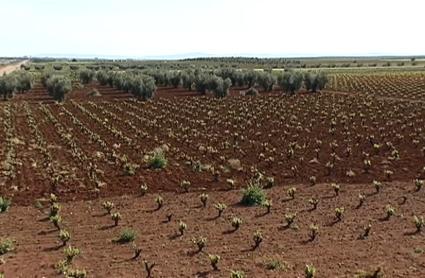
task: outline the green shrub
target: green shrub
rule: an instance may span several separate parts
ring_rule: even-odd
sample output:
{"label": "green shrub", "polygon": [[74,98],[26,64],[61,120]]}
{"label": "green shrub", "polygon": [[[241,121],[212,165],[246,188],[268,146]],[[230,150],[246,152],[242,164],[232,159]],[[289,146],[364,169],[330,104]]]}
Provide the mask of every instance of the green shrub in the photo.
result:
{"label": "green shrub", "polygon": [[131,229],[124,229],[120,234],[120,235],[117,239],[113,240],[114,242],[123,244],[126,243],[133,242],[136,238],[137,235],[135,231]]}
{"label": "green shrub", "polygon": [[276,82],[277,81],[275,76],[269,73],[266,72],[262,72],[257,74],[257,83],[266,91],[272,91],[273,87]]}
{"label": "green shrub", "polygon": [[247,206],[261,205],[265,202],[267,198],[266,194],[260,184],[253,181],[250,181],[246,189],[243,190],[243,195],[242,199],[240,203]]}
{"label": "green shrub", "polygon": [[183,87],[190,91],[192,90],[192,87],[194,82],[195,76],[190,72],[186,72],[182,74],[182,83]]}
{"label": "green shrub", "polygon": [[12,97],[17,85],[17,80],[15,76],[11,75],[0,76],[0,96],[2,96],[4,100],[8,100],[7,99]]}
{"label": "green shrub", "polygon": [[277,271],[284,270],[286,269],[286,265],[280,261],[278,260],[272,260],[266,263],[265,262],[265,266],[267,270]]}
{"label": "green shrub", "polygon": [[155,79],[149,76],[143,76],[139,75],[139,76],[130,77],[128,76],[124,76],[122,81],[124,86],[121,88],[118,85],[118,89],[123,89],[131,93],[136,97],[139,99],[146,100],[151,99],[154,95],[156,91],[156,88]]}
{"label": "green shrub", "polygon": [[53,68],[57,71],[61,71],[63,68],[63,66],[61,65],[53,65]]}
{"label": "green shrub", "polygon": [[99,83],[103,86],[107,85],[108,84],[109,76],[108,72],[101,70],[103,71],[98,71],[96,75],[96,78]]}
{"label": "green shrub", "polygon": [[79,73],[79,77],[80,81],[84,84],[87,84],[91,82],[94,78],[94,71],[85,69],[86,70],[81,70]]}
{"label": "green shrub", "polygon": [[308,92],[309,91],[316,92],[317,90],[321,90],[324,88],[328,81],[327,75],[322,72],[318,72],[320,73],[306,73],[304,76],[304,84]]}
{"label": "green shrub", "polygon": [[16,75],[16,79],[17,81],[16,86],[16,90],[22,93],[31,89],[33,85],[33,75],[27,72],[23,72]]}
{"label": "green shrub", "polygon": [[175,72],[170,72],[168,78],[168,83],[172,84],[173,87],[176,88],[182,83],[182,78],[180,74],[181,73]]}
{"label": "green shrub", "polygon": [[149,158],[148,163],[149,167],[156,169],[162,169],[166,167],[167,163],[168,162],[166,158],[165,153],[161,148],[158,148],[154,150],[153,155]]}
{"label": "green shrub", "polygon": [[302,85],[303,77],[301,73],[292,71],[290,72],[286,72],[278,78],[278,83],[284,92],[292,94],[294,94],[300,89]]}
{"label": "green shrub", "polygon": [[48,79],[46,83],[49,94],[56,100],[60,102],[64,101],[65,97],[65,95],[71,91],[72,89],[72,84],[70,79],[66,77],[62,76],[54,75]]}
{"label": "green shrub", "polygon": [[11,201],[10,200],[0,196],[0,213],[4,213],[4,212],[8,211],[9,208],[11,204]]}
{"label": "green shrub", "polygon": [[216,86],[213,91],[214,91],[215,96],[221,98],[227,96],[229,93],[229,88],[231,87],[232,83],[230,79],[228,78],[223,80],[222,78],[218,78],[216,82]]}

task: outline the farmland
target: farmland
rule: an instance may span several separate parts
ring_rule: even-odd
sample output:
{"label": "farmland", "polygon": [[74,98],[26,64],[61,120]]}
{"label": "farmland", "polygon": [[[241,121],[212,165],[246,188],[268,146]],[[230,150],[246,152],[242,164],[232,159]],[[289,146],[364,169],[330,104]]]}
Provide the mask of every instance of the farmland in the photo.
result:
{"label": "farmland", "polygon": [[[14,249],[1,255],[0,271],[7,277],[59,277],[62,272],[71,277],[80,277],[76,269],[86,271],[88,277],[140,277],[146,274],[145,267],[155,264],[152,271],[153,277],[229,277],[230,273],[239,271],[249,277],[306,277],[307,265],[316,270],[316,277],[373,277],[359,272],[384,273],[386,277],[420,277],[425,274],[424,243],[422,227],[425,208],[423,181],[425,177],[425,72],[419,68],[403,70],[335,70],[311,68],[311,72],[326,72],[328,83],[317,93],[306,89],[308,77],[304,76],[304,85],[297,88],[286,87],[285,78],[274,71],[230,70],[226,68],[190,69],[189,62],[181,61],[182,71],[176,71],[171,64],[122,66],[82,63],[73,68],[57,63],[33,64],[21,70],[17,79],[25,81],[25,71],[35,78],[31,88],[0,103],[0,196],[12,201],[9,210],[0,214],[1,238],[14,240]],[[241,200],[248,185],[266,196],[255,206],[245,206]],[[67,78],[71,88],[58,103],[48,80],[60,83]],[[130,243],[114,242],[125,228],[137,233]],[[71,246],[82,251],[60,268],[65,252]],[[211,265],[213,255],[219,255],[217,269]],[[252,88],[259,91],[253,95],[247,95]],[[151,81],[156,87],[151,95]],[[86,72],[91,78],[84,82]],[[184,85],[189,78],[189,88]]]}

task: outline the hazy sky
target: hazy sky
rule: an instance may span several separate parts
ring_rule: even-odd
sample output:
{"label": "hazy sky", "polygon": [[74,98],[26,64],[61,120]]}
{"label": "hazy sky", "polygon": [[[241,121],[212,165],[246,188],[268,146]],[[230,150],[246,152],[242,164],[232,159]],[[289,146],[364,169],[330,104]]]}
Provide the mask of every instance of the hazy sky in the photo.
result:
{"label": "hazy sky", "polygon": [[421,0],[270,0],[57,0],[0,0],[0,56],[52,54],[76,54],[136,56],[141,57],[193,53],[201,53],[217,55],[249,55],[298,56],[390,54],[425,55],[425,1]]}

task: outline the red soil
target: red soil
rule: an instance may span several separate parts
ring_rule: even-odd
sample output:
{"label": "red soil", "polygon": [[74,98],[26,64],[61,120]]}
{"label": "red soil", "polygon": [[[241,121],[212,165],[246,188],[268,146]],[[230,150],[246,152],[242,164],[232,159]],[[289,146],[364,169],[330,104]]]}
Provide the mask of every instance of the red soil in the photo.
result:
{"label": "red soil", "polygon": [[[155,277],[229,277],[229,270],[244,270],[249,277],[303,277],[304,265],[312,263],[318,270],[318,277],[352,277],[357,270],[371,270],[381,265],[387,277],[422,277],[425,273],[424,245],[423,235],[413,233],[412,214],[424,215],[425,205],[423,192],[413,193],[413,178],[425,179],[424,129],[425,109],[422,103],[337,94],[300,94],[294,97],[285,97],[276,92],[257,97],[238,97],[240,88],[232,90],[233,97],[222,100],[209,97],[192,97],[196,94],[179,89],[159,88],[155,101],[139,102],[122,92],[103,86],[94,85],[71,92],[71,99],[59,106],[39,87],[0,106],[0,155],[3,161],[10,147],[5,135],[11,131],[16,152],[16,178],[0,175],[0,196],[11,198],[13,205],[10,212],[0,215],[1,236],[16,239],[17,250],[4,256],[6,263],[0,266],[6,277],[55,277],[53,265],[63,258],[62,250],[58,247],[57,232],[48,221],[40,221],[47,215],[28,205],[54,191],[64,208],[61,213],[65,226],[72,234],[71,244],[80,248],[83,253],[75,262],[78,267],[87,269],[91,277],[141,277],[143,270],[142,262],[128,260],[132,254],[130,246],[110,243],[123,227],[133,227],[138,233],[136,244],[142,248],[142,258],[159,264],[154,269]],[[267,192],[273,203],[272,214],[260,216],[264,209],[239,207],[237,203],[240,199],[240,191],[224,191],[230,187],[226,179],[234,179],[237,188],[244,187],[254,172],[254,168],[275,179],[277,186]],[[206,253],[192,254],[194,247],[190,240],[195,236],[208,237],[206,252],[221,255],[220,272],[211,271]],[[166,143],[168,164],[162,171],[148,168],[143,156]],[[118,228],[108,227],[112,221],[109,216],[102,216],[101,202],[107,198],[114,202],[124,219]],[[368,197],[364,207],[355,210],[359,193],[372,193],[372,180],[384,181],[383,192]],[[253,231],[261,229],[266,239],[258,251],[249,250]],[[296,222],[300,230],[281,229],[285,213],[297,213]],[[271,272],[263,264],[275,259],[288,263],[287,271]],[[318,223],[320,227],[319,240],[307,244],[308,225]],[[139,166],[133,176],[126,175],[123,166],[116,157],[124,158]],[[234,215],[243,218],[241,230],[234,233],[226,233],[230,228],[229,217]],[[217,201],[229,205],[223,218],[211,219],[217,213],[211,205]],[[177,219],[188,223],[188,233],[182,237],[172,238],[177,229]],[[373,224],[371,237],[365,241],[356,239],[369,220]],[[207,209],[200,208],[197,192],[208,192],[211,202]],[[388,203],[396,208],[396,217],[388,221],[381,221]],[[346,211],[342,222],[331,225],[336,207],[344,207]],[[166,206],[154,213],[154,198],[158,193],[165,197]],[[294,201],[285,201],[287,187],[297,184],[297,195]],[[310,197],[320,198],[319,210],[307,212]],[[141,183],[146,183],[151,194],[142,198],[130,197],[138,194]],[[342,191],[339,197],[332,197],[331,182],[341,183]],[[191,181],[190,194],[182,194],[179,185],[184,180]],[[90,176],[91,164],[97,166],[100,188]],[[198,171],[196,166],[208,166],[221,173],[217,182],[209,169]],[[53,173],[63,173],[64,178],[54,187],[52,181]],[[242,169],[231,169],[228,159],[239,159]],[[14,129],[6,126],[6,107],[11,111],[10,121]],[[102,96],[92,98],[87,95],[95,87]],[[163,223],[168,212],[174,214],[172,223]],[[306,186],[313,175],[320,185]],[[365,172],[364,159],[371,160],[371,168]],[[335,167],[328,174],[326,164],[332,160]],[[39,146],[40,142],[46,147],[49,159]],[[353,170],[355,177],[346,176],[347,170]],[[36,121],[35,129],[29,124],[31,117]],[[386,169],[394,173],[389,179],[385,174]],[[374,149],[372,142],[380,145],[379,150]],[[351,155],[347,156],[346,149],[351,148]],[[38,140],[34,130],[39,130]],[[402,205],[403,196],[408,197]]]}
{"label": "red soil", "polygon": [[[317,277],[352,277],[360,270],[372,270],[381,266],[386,277],[421,277],[425,276],[424,240],[422,234],[414,234],[415,229],[411,215],[425,212],[424,192],[412,193],[412,183],[387,183],[381,193],[375,195],[371,185],[343,185],[339,196],[335,198],[329,184],[322,184],[311,187],[298,185],[295,200],[287,201],[286,192],[287,186],[278,186],[266,192],[273,201],[273,207],[270,214],[264,214],[265,208],[246,208],[238,205],[241,195],[239,191],[211,192],[208,208],[201,208],[198,193],[183,194],[161,193],[165,201],[164,208],[155,212],[155,194],[149,194],[143,197],[119,197],[111,199],[123,217],[118,227],[111,227],[112,221],[101,207],[102,200],[83,202],[64,203],[61,214],[64,221],[63,226],[72,233],[71,245],[80,248],[83,254],[75,260],[75,267],[87,269],[90,277],[144,277],[142,259],[132,260],[133,252],[130,244],[115,244],[111,241],[117,237],[123,228],[131,228],[137,231],[136,245],[142,249],[141,258],[157,264],[154,270],[154,277],[228,277],[230,270],[242,270],[250,277],[303,277],[304,264],[313,264],[317,269]],[[10,212],[0,216],[2,235],[17,240],[17,250],[4,257],[6,264],[0,266],[0,271],[4,271],[7,277],[55,277],[54,264],[64,257],[55,229],[51,223],[42,220],[47,214],[31,207],[12,207]],[[253,232],[257,230],[262,230],[265,239],[258,250],[251,250]],[[207,246],[203,252],[197,253],[191,238],[200,236],[207,237]],[[285,213],[297,213],[295,223],[299,229],[284,229]],[[219,254],[222,259],[219,264],[220,271],[212,271],[206,254]],[[318,239],[308,243],[310,223],[317,223],[320,227]],[[384,208],[388,203],[396,208],[396,216],[387,221],[381,220],[385,215]],[[221,218],[215,218],[217,213],[212,205],[217,202],[223,202],[229,206]],[[286,265],[285,270],[277,271],[267,270],[265,264],[277,260]],[[230,219],[234,215],[244,220],[239,231],[231,232]],[[341,222],[335,223],[334,211],[335,207],[345,207],[345,213]],[[358,239],[367,223],[372,223],[371,235],[365,240]],[[317,211],[309,211],[308,198],[317,197],[320,201]],[[187,232],[182,236],[176,236],[179,219],[188,225]],[[359,192],[369,196],[361,208],[356,209]],[[171,223],[165,223],[167,213],[173,214]],[[407,201],[402,205],[402,196],[407,197]]]}

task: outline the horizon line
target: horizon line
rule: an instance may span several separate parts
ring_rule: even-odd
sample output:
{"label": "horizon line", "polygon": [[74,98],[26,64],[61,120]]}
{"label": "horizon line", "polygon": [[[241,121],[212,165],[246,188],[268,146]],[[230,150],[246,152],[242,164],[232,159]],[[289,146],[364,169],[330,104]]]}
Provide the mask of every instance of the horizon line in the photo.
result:
{"label": "horizon line", "polygon": [[123,55],[105,55],[83,54],[52,54],[21,55],[13,56],[0,56],[0,58],[19,58],[52,59],[85,59],[94,60],[98,59],[109,60],[174,60],[206,59],[223,58],[235,58],[279,59],[318,59],[331,58],[335,59],[340,58],[425,58],[425,54],[397,54],[381,53],[359,54],[335,55],[327,54],[329,55],[321,54],[285,54],[287,55],[269,54],[223,54],[191,53],[163,55],[157,55],[139,56],[131,55],[127,56]]}

